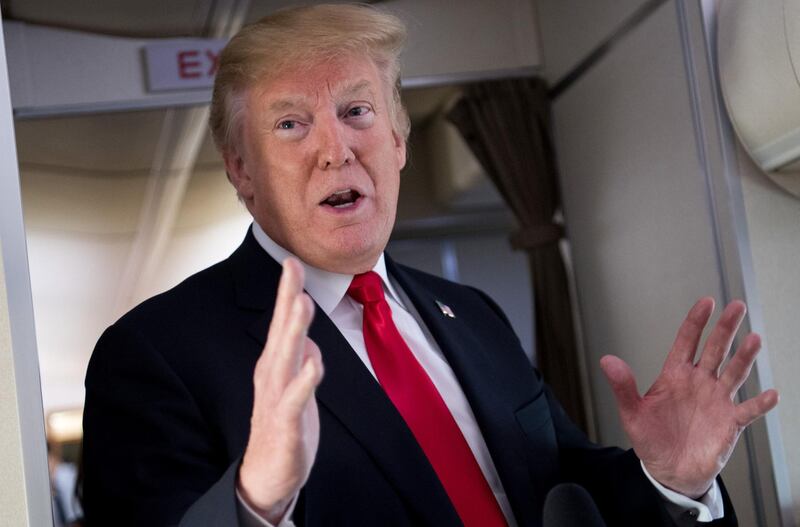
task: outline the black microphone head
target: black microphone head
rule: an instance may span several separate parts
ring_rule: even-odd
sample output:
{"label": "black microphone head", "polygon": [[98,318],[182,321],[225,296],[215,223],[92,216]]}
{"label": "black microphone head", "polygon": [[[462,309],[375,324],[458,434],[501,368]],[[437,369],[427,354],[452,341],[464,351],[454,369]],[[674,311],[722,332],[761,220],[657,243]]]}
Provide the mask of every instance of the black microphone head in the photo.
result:
{"label": "black microphone head", "polygon": [[602,518],[596,505],[587,491],[579,485],[571,483],[564,483],[555,486],[548,494],[544,504],[543,527],[605,527],[605,523]]}

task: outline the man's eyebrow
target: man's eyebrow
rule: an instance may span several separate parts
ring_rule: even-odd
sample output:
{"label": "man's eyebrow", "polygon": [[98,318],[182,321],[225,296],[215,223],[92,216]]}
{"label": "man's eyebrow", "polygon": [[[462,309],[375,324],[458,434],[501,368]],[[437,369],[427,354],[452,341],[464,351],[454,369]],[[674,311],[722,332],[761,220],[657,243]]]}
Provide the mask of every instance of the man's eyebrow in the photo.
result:
{"label": "man's eyebrow", "polygon": [[304,98],[300,97],[290,97],[281,99],[275,101],[270,104],[267,110],[270,112],[281,112],[295,108],[303,104]]}
{"label": "man's eyebrow", "polygon": [[368,80],[362,80],[350,85],[345,86],[337,95],[337,99],[341,100],[351,98],[366,91],[372,98],[376,98],[372,89],[371,84]]}

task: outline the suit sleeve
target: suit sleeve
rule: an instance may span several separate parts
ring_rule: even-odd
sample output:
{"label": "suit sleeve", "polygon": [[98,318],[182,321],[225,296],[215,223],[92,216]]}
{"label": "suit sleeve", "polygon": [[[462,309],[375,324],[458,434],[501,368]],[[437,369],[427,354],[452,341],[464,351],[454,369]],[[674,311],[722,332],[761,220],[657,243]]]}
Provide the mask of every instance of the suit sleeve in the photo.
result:
{"label": "suit sleeve", "polygon": [[105,331],[98,343],[87,370],[84,425],[83,464],[84,468],[83,497],[86,525],[93,527],[112,525],[121,526],[238,526],[235,491],[238,460],[233,463],[223,457],[222,439],[208,423],[186,387],[161,354],[137,331],[118,323]]}
{"label": "suit sleeve", "polygon": [[[558,445],[560,480],[567,482],[574,482],[584,487],[591,494],[606,522],[609,526],[660,525],[673,527],[677,525],[667,508],[664,499],[650,482],[642,470],[639,460],[632,449],[625,451],[615,447],[601,447],[591,442],[586,436],[569,418],[547,384],[542,381]],[[718,478],[725,514],[723,518],[707,523],[694,522],[699,526],[732,527],[738,525],[732,505],[721,479]],[[476,289],[501,320],[513,331],[507,318],[498,305],[484,293]],[[688,519],[681,518],[680,526],[694,523]],[[542,375],[533,367],[533,374],[540,380]]]}

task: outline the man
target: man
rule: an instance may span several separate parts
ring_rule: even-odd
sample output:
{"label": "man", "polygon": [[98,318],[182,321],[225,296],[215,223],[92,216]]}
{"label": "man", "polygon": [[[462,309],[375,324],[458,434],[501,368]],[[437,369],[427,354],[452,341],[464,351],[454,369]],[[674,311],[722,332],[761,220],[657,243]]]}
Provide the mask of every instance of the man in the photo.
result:
{"label": "man", "polygon": [[575,481],[590,491],[608,525],[694,524],[696,520],[736,524],[731,506],[716,479],[744,427],[778,403],[774,390],[736,406],[731,399],[746,377],[759,346],[757,335],[748,336],[727,367],[719,371],[744,312],[741,302],[728,305],[694,365],[701,332],[711,316],[714,301],[702,298],[689,312],[660,376],[644,397],[639,397],[631,371],[616,357],[605,357],[602,364],[618,399],[622,421],[635,449],[631,451],[595,447],[570,423],[524,355],[501,310],[482,293],[395,264],[383,253],[394,222],[400,171],[405,164],[408,121],[397,92],[398,60],[405,32],[399,20],[367,6],[338,5],[282,11],[242,30],[222,52],[212,105],[211,127],[231,181],[255,221],[242,246],[229,258],[134,309],[105,332],[95,350],[86,379],[84,496],[87,525],[459,525],[541,525],[544,496],[560,481]]}

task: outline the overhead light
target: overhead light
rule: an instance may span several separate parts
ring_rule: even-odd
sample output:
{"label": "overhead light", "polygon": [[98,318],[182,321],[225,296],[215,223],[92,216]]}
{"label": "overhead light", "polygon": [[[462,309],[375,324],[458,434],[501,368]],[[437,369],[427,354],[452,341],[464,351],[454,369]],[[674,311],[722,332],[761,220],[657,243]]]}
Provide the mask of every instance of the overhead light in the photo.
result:
{"label": "overhead light", "polygon": [[57,443],[73,442],[81,440],[83,433],[82,426],[83,408],[70,409],[57,411],[49,413],[46,419],[47,436],[49,441]]}

